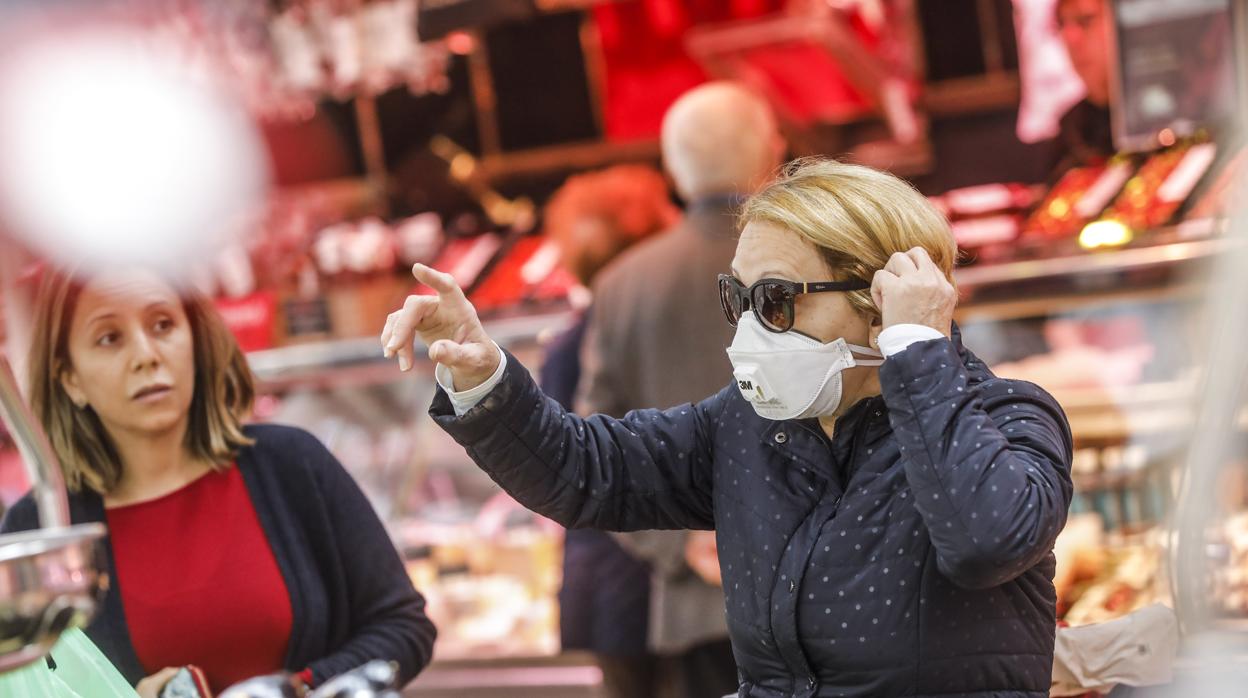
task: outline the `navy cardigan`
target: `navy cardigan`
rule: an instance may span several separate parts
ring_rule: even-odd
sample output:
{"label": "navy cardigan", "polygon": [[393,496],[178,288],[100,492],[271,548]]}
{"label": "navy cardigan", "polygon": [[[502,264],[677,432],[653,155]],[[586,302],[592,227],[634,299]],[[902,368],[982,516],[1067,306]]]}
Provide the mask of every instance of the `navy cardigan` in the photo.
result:
{"label": "navy cardigan", "polygon": [[[313,435],[296,428],[272,425],[249,425],[244,430],[256,443],[240,452],[237,463],[290,595],[293,622],[284,667],[291,672],[311,668],[315,684],[374,659],[394,660],[399,665],[402,684],[409,681],[430,662],[436,630],[424,612],[424,599],[413,587],[402,562],[377,515],[353,479],[331,453]],[[132,685],[145,676],[130,640],[110,546],[106,538],[102,547],[112,583],[86,633]],[[103,500],[92,491],[69,495],[72,523],[105,522]],[[0,527],[3,533],[38,528],[37,510],[29,493],[9,511]]]}

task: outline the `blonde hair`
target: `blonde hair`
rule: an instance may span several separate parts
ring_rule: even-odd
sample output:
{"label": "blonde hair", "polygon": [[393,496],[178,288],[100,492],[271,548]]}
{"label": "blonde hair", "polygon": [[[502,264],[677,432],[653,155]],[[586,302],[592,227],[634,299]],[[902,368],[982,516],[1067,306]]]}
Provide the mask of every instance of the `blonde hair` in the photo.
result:
{"label": "blonde hair", "polygon": [[[63,387],[61,377],[70,365],[68,342],[74,313],[86,282],[65,271],[45,271],[37,297],[28,366],[31,405],[59,459],[69,491],[80,492],[84,486],[104,496],[120,482],[123,466],[114,444],[98,416],[90,408],[78,408]],[[194,394],[189,410],[185,447],[191,455],[212,462],[219,470],[228,467],[241,448],[254,442],[242,432],[242,420],[249,415],[254,399],[254,380],[242,351],[208,299],[192,290],[179,293],[193,337],[195,376]]]}
{"label": "blonde hair", "polygon": [[[917,247],[923,247],[950,281],[957,254],[957,248],[947,220],[929,201],[909,184],[894,176],[868,167],[838,162],[831,159],[806,158],[793,161],[784,166],[778,176],[744,204],[740,217],[741,226],[753,222],[766,222],[797,233],[815,245],[837,280],[860,279],[870,282],[876,271],[882,269],[893,254]],[[857,311],[871,317],[879,315],[869,289],[847,293],[847,298]]]}

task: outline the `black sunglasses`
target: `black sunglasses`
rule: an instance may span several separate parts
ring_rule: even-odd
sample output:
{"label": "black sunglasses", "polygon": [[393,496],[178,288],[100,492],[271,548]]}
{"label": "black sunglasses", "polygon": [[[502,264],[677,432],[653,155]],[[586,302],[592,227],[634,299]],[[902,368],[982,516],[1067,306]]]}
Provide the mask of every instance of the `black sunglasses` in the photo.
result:
{"label": "black sunglasses", "polygon": [[798,295],[810,293],[855,291],[871,288],[870,282],[858,279],[830,282],[797,282],[767,278],[759,280],[747,288],[738,280],[730,275],[722,274],[718,276],[721,306],[729,323],[735,328],[744,312],[752,310],[756,318],[765,329],[777,333],[788,332],[793,326],[795,317],[795,300]]}

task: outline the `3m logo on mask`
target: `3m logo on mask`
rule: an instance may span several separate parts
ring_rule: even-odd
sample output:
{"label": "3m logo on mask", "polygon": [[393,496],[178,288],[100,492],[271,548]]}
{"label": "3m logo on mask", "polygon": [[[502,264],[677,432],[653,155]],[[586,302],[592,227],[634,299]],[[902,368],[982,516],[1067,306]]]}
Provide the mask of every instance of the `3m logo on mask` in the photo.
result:
{"label": "3m logo on mask", "polygon": [[753,403],[765,403],[772,399],[772,392],[765,383],[755,367],[745,367],[733,373],[739,390],[744,398]]}

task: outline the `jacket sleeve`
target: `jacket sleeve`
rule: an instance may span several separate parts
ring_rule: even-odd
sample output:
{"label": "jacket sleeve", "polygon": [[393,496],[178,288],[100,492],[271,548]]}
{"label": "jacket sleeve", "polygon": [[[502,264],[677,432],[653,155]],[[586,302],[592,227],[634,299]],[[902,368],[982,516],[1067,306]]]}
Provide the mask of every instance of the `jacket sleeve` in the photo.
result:
{"label": "jacket sleeve", "polygon": [[713,427],[722,408],[719,395],[695,405],[686,404],[666,410],[638,410],[618,420],[598,414],[584,419],[563,409],[557,402],[542,394],[520,362],[509,355],[503,380],[472,410],[457,419],[445,393],[439,388],[430,411],[435,421],[465,448],[476,463],[521,504],[569,528],[579,527],[618,530],[713,528],[712,481]]}
{"label": "jacket sleeve", "polygon": [[360,666],[373,659],[392,660],[399,665],[400,685],[406,684],[430,662],[436,631],[425,611],[425,600],[414,588],[393,543],[371,505],[354,480],[335,457],[317,439],[308,435],[310,455],[329,516],[330,531],[337,539],[337,552],[347,588],[351,630],[349,639],[332,654],[309,663],[316,684]]}
{"label": "jacket sleeve", "polygon": [[880,371],[883,393],[901,452],[901,461],[917,507],[929,531],[940,571],[956,584],[968,588],[988,588],[1014,579],[1048,555],[1066,519],[1073,490],[1070,475],[1072,441],[1065,415],[1052,397],[1032,384],[993,378],[973,385],[954,345],[948,338],[917,343],[887,359]]}

